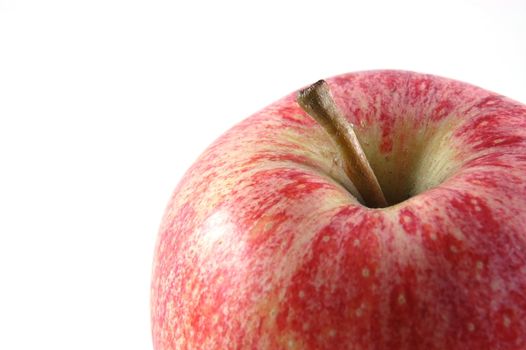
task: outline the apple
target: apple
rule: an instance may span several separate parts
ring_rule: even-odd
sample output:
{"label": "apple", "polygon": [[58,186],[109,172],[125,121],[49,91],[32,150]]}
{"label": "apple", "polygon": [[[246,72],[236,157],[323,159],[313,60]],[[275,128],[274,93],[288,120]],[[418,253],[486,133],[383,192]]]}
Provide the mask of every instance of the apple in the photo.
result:
{"label": "apple", "polygon": [[526,349],[526,105],[460,81],[405,71],[369,71],[340,75],[291,94],[239,123],[214,142],[199,158],[180,181],[166,209],[156,245],[151,288],[151,315],[154,349]]}

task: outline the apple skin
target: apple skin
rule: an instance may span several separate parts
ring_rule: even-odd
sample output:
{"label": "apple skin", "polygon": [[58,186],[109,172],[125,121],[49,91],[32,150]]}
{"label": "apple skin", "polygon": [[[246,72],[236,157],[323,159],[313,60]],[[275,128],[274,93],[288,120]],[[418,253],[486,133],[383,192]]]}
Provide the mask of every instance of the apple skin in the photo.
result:
{"label": "apple skin", "polygon": [[323,129],[296,104],[295,92],[240,123],[214,142],[186,173],[170,200],[161,225],[155,252],[151,290],[151,314],[154,349],[526,349],[526,106],[465,83],[434,76],[402,71],[372,71],[347,74],[327,79],[335,100],[354,127],[388,200],[395,205],[376,210],[364,207],[344,174],[338,150]]}

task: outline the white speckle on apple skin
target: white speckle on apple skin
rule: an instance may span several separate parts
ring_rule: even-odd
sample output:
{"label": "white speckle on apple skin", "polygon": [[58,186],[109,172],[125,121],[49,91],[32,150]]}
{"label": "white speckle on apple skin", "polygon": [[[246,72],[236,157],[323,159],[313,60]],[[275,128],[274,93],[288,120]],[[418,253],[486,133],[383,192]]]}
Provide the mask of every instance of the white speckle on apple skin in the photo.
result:
{"label": "white speckle on apple skin", "polygon": [[363,314],[363,310],[364,309],[360,308],[356,310],[355,313],[357,317],[361,317]]}
{"label": "white speckle on apple skin", "polygon": [[365,278],[369,277],[370,273],[370,272],[368,268],[363,268],[362,271],[362,276]]}

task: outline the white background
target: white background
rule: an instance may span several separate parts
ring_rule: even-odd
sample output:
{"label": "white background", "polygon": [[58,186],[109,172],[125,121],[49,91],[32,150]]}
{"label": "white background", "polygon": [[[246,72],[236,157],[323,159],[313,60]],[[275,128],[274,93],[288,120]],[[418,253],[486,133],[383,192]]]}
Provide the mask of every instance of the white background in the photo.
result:
{"label": "white background", "polygon": [[526,102],[526,1],[438,1],[434,3],[394,1],[314,1],[263,1],[259,2],[134,0],[46,1],[0,0],[0,350],[30,349],[151,349],[149,317],[149,278],[157,229],[169,195],[187,168],[208,144],[231,126],[289,92],[318,79],[345,72],[370,69],[393,68],[427,72],[463,80]]}

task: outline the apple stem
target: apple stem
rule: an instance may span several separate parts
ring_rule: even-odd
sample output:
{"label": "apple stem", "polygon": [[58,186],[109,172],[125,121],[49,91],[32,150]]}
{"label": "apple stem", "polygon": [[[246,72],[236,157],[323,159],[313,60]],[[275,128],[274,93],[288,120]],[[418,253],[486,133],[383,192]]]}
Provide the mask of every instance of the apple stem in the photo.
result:
{"label": "apple stem", "polygon": [[375,208],[384,207],[388,205],[378,181],[354,131],[352,125],[346,119],[331,96],[328,84],[323,80],[321,80],[300,91],[297,96],[297,101],[304,111],[307,113],[320,124],[337,144],[343,156],[345,173],[356,187],[365,202],[367,206]]}

